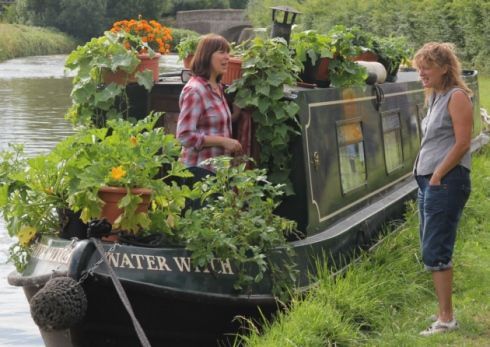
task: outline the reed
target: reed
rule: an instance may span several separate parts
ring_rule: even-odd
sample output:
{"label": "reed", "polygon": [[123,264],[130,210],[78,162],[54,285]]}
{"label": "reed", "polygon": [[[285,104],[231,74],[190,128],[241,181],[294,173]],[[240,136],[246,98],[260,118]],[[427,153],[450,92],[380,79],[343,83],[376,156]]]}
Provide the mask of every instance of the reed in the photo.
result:
{"label": "reed", "polygon": [[462,218],[454,257],[455,267],[454,300],[455,312],[461,324],[461,329],[451,333],[427,338],[419,337],[418,333],[430,323],[427,319],[437,308],[430,275],[424,271],[419,257],[418,222],[415,203],[409,204],[405,222],[393,231],[373,250],[364,254],[340,276],[333,276],[328,268],[323,269],[319,286],[302,299],[296,297],[285,312],[281,312],[273,323],[266,323],[259,329],[251,329],[252,333],[241,337],[246,346],[350,346],[355,345],[378,346],[426,346],[430,345],[459,346],[481,346],[488,345],[490,326],[488,291],[490,287],[490,227],[488,221],[488,212],[490,208],[490,149],[488,145],[481,153],[474,156],[472,173],[473,191]]}
{"label": "reed", "polygon": [[74,49],[77,44],[76,40],[65,34],[55,31],[43,28],[13,24],[0,23],[0,61],[11,59],[16,57],[55,54],[61,54],[68,53]]}

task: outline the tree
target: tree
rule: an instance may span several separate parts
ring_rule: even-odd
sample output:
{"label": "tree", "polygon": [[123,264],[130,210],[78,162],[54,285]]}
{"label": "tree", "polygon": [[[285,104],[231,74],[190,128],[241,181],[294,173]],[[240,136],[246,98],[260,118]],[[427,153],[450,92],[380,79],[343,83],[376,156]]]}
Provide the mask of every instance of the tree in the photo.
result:
{"label": "tree", "polygon": [[107,0],[93,0],[89,1],[83,0],[61,0],[60,3],[61,10],[59,13],[58,19],[56,27],[63,31],[81,39],[86,40],[99,35],[105,28],[103,23],[107,4]]}

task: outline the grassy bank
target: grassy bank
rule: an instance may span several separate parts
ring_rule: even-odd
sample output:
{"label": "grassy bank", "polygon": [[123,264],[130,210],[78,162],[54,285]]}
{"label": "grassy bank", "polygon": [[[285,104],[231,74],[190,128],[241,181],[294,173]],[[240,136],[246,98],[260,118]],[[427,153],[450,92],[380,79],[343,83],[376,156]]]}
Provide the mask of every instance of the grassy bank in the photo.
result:
{"label": "grassy bank", "polygon": [[479,83],[480,99],[480,106],[486,108],[490,113],[490,75],[483,75],[485,76],[480,75],[478,79]]}
{"label": "grassy bank", "polygon": [[406,222],[394,233],[390,234],[380,246],[349,269],[345,275],[334,278],[325,270],[319,286],[303,300],[294,300],[289,312],[280,315],[277,320],[260,335],[256,333],[246,338],[247,346],[299,346],[312,347],[365,345],[370,346],[488,346],[490,339],[490,299],[487,292],[490,287],[490,226],[488,222],[488,212],[490,208],[490,147],[483,152],[474,156],[472,173],[473,191],[462,218],[454,256],[455,270],[454,300],[455,312],[461,324],[461,329],[451,333],[427,338],[419,337],[418,333],[430,324],[427,318],[438,310],[430,276],[422,268],[419,252],[417,216],[414,204],[410,207]]}
{"label": "grassy bank", "polygon": [[0,61],[23,56],[55,54],[68,53],[76,47],[77,42],[72,38],[65,34],[43,28],[12,24],[0,23]]}

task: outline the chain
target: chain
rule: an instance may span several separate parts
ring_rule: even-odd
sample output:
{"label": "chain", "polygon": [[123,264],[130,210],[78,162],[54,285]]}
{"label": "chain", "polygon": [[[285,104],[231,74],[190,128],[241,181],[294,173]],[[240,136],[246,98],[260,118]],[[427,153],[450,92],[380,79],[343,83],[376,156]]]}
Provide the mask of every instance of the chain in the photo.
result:
{"label": "chain", "polygon": [[[78,284],[82,284],[89,276],[93,276],[93,274],[96,268],[105,261],[104,260],[102,256],[101,257],[97,262],[95,262],[93,266],[83,272],[79,279]],[[116,247],[118,247],[120,243],[114,243],[107,251],[106,253],[113,252],[115,251]]]}

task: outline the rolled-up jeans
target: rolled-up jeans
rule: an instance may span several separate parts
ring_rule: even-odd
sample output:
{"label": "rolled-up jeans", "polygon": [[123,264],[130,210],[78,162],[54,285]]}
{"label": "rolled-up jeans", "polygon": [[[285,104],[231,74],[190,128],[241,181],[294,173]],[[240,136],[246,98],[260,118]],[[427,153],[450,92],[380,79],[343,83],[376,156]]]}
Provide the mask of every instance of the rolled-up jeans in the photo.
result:
{"label": "rolled-up jeans", "polygon": [[442,179],[440,185],[429,185],[431,175],[422,176],[418,175],[415,177],[419,187],[418,194],[418,200],[420,227],[420,234],[422,258],[425,269],[429,271],[441,271],[452,267],[452,257],[459,221],[461,217],[463,209],[469,197],[471,190],[470,172],[465,167],[458,165],[446,174]]}

